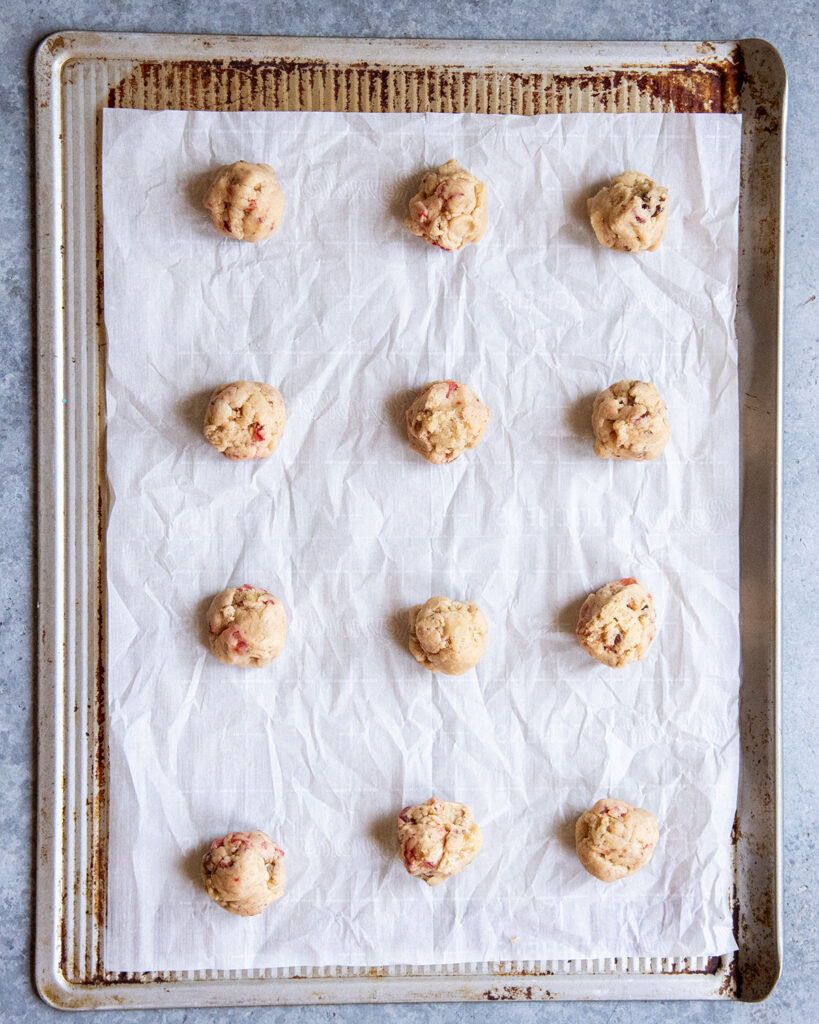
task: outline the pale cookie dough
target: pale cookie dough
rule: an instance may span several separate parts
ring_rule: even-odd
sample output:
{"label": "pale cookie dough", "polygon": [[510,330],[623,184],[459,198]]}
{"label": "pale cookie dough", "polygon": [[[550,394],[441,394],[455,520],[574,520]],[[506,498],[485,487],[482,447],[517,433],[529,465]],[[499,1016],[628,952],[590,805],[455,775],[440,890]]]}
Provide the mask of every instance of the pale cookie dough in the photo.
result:
{"label": "pale cookie dough", "polygon": [[623,801],[606,798],[599,801],[577,819],[575,833],[577,854],[583,867],[592,875],[604,882],[611,882],[627,876],[641,869],[650,861],[659,838],[656,820],[652,814]]}
{"label": "pale cookie dough", "polygon": [[586,598],[580,610],[576,633],[579,642],[593,658],[611,667],[621,667],[645,657],[656,631],[654,600],[644,586],[634,578],[625,578],[607,584]]}
{"label": "pale cookie dough", "polygon": [[449,380],[430,382],[421,391],[406,412],[406,421],[410,448],[424,457],[428,462],[439,464],[455,461],[466,449],[475,447],[484,435],[491,416],[490,411],[468,385]]}
{"label": "pale cookie dough", "polygon": [[210,186],[203,204],[209,210],[213,226],[224,236],[248,242],[257,242],[269,238],[281,223],[284,207],[284,196],[273,169],[268,165],[239,161],[222,168]]}
{"label": "pale cookie dough", "polygon": [[614,178],[610,186],[603,188],[586,202],[592,226],[599,242],[604,246],[617,252],[630,253],[656,250],[663,238],[668,216],[668,190],[644,175],[633,171],[627,171]]}
{"label": "pale cookie dough", "polygon": [[227,588],[214,597],[208,609],[207,616],[210,651],[223,663],[244,667],[261,667],[278,657],[284,647],[287,631],[287,619],[282,603],[265,590],[246,584],[236,588]]}
{"label": "pale cookie dough", "polygon": [[208,896],[222,908],[238,916],[254,916],[282,896],[285,881],[284,852],[264,832],[255,830],[247,832],[233,832],[213,840],[202,861],[201,874]]}
{"label": "pale cookie dough", "polygon": [[466,244],[480,241],[487,227],[487,186],[458,164],[454,158],[430,172],[421,179],[418,193],[409,201],[409,214],[404,223],[408,230],[430,244],[448,251],[460,251]]}
{"label": "pale cookie dough", "polygon": [[217,388],[212,394],[205,414],[203,431],[205,439],[230,460],[264,459],[274,452],[282,436],[286,420],[285,404],[279,390],[263,382],[237,381]]}
{"label": "pale cookie dough", "polygon": [[603,459],[638,460],[652,460],[661,455],[670,438],[670,429],[666,416],[666,405],[653,384],[635,380],[623,380],[613,384],[597,395],[593,403],[592,420],[595,454]]}
{"label": "pale cookie dough", "polygon": [[435,595],[423,605],[414,606],[409,613],[409,649],[416,661],[430,671],[440,671],[449,675],[460,675],[475,666],[483,655],[488,632],[488,622],[476,603],[456,601]]}
{"label": "pale cookie dough", "polygon": [[420,878],[430,886],[434,886],[459,873],[475,858],[482,845],[482,833],[474,820],[471,808],[464,804],[437,800],[433,797],[421,804],[405,807],[398,816],[398,834],[404,866],[410,875]]}

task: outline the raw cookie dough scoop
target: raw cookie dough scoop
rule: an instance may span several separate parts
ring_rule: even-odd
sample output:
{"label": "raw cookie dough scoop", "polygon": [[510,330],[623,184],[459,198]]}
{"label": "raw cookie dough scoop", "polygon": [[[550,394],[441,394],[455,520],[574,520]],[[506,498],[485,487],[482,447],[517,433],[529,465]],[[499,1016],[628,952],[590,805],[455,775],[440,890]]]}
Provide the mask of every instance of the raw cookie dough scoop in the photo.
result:
{"label": "raw cookie dough scoop", "polygon": [[623,878],[641,869],[650,861],[659,838],[656,819],[651,813],[621,800],[606,798],[600,800],[577,819],[575,833],[577,854],[585,870],[603,882],[610,882]]}
{"label": "raw cookie dough scoop", "polygon": [[634,171],[626,171],[615,177],[609,186],[603,188],[586,201],[592,227],[600,244],[614,251],[624,253],[636,253],[656,250],[662,241],[668,217],[668,190],[645,175]]}
{"label": "raw cookie dough scoop", "polygon": [[460,166],[454,158],[424,175],[420,182],[419,191],[409,202],[409,212],[404,224],[408,230],[430,244],[448,251],[458,251],[467,244],[479,241],[484,235],[487,225],[487,186],[467,170]]}
{"label": "raw cookie dough scoop", "polygon": [[468,449],[473,448],[480,442],[487,428],[491,415],[490,411],[469,386],[452,380],[441,380],[426,384],[406,411],[406,422],[410,448],[421,455],[430,463],[439,464],[452,462]]}
{"label": "raw cookie dough scoop", "polygon": [[422,880],[434,887],[463,870],[477,855],[482,845],[482,835],[469,806],[462,803],[442,801],[432,797],[422,804],[405,807],[398,816],[398,834],[404,866],[409,874]]}
{"label": "raw cookie dough scoop", "polygon": [[238,916],[253,916],[262,912],[268,905],[281,897],[285,883],[284,852],[263,831],[233,831],[223,837],[214,839],[202,860],[201,875],[208,896],[222,908]]}
{"label": "raw cookie dough scoop", "polygon": [[245,584],[237,588],[227,588],[213,598],[207,612],[210,650],[217,659],[227,664],[243,667],[261,667],[278,657],[283,648],[287,633],[287,619],[283,604],[264,589]]}
{"label": "raw cookie dough scoop", "polygon": [[655,610],[653,597],[640,582],[631,577],[608,583],[586,598],[580,610],[576,631],[577,640],[593,658],[610,667],[621,667],[645,657],[656,631]]}
{"label": "raw cookie dough scoop", "polygon": [[214,228],[224,236],[247,242],[257,242],[269,238],[281,223],[284,207],[284,196],[272,167],[266,164],[238,161],[221,169],[210,186],[203,204],[209,210]]}
{"label": "raw cookie dough scoop", "polygon": [[456,601],[445,597],[435,596],[427,600],[424,605],[413,606],[409,613],[409,649],[416,661],[431,672],[440,671],[449,675],[460,675],[476,665],[483,655],[488,633],[488,622],[478,606],[473,602]]}
{"label": "raw cookie dough scoop", "polygon": [[207,441],[227,458],[234,461],[266,458],[274,452],[282,437],[286,420],[285,404],[281,394],[277,389],[263,382],[236,381],[216,388],[212,393],[204,416],[203,435]]}
{"label": "raw cookie dough scoop", "polygon": [[594,452],[599,458],[640,461],[654,460],[662,454],[670,438],[670,429],[666,416],[666,405],[653,384],[637,380],[621,380],[611,385],[596,396],[593,403],[592,426],[594,437]]}

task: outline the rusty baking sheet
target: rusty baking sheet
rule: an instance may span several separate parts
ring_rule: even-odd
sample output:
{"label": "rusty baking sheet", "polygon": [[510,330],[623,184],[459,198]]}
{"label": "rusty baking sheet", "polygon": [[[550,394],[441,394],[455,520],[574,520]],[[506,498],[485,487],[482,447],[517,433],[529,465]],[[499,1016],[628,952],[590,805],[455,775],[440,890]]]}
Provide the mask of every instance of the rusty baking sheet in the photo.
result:
{"label": "rusty baking sheet", "polygon": [[[35,973],[40,994],[56,1007],[81,1008],[457,1000],[766,998],[781,968],[781,817],[779,654],[782,210],[786,80],[779,54],[765,41],[658,43],[419,41],[129,35],[62,32],[43,41],[35,62],[37,177],[39,504],[38,848]],[[740,355],[742,513],[740,533],[742,654],[740,791],[734,832],[736,953],[725,957],[499,962],[421,967],[325,968],[113,974],[104,968],[107,844],[106,651],[105,530],[107,515],[100,156],[101,110],[106,107],[209,110],[307,110],[510,113],[619,112],[742,112],[743,118],[737,330]]]}

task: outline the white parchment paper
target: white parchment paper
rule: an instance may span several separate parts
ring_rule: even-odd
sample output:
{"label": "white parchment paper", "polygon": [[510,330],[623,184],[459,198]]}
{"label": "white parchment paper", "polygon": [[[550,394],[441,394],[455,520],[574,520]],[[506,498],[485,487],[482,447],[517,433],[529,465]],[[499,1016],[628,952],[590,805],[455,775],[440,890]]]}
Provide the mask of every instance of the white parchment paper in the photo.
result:
{"label": "white parchment paper", "polygon": [[[711,955],[732,950],[729,846],[738,776],[738,436],[735,303],[740,120],[726,115],[428,116],[300,113],[200,113],[105,110],[103,139],[105,316],[108,339],[108,471],[113,502],[108,532],[110,792],[107,969],[130,970],[426,963],[616,955]],[[286,850],[287,886],[282,900],[256,919],[234,919],[205,898],[198,879],[198,860],[211,837],[245,827],[266,829]],[[463,874],[434,890],[407,876],[398,860],[393,819],[401,807],[433,795],[471,803],[485,836],[483,853]],[[428,247],[405,231],[399,217],[421,171],[454,156],[490,185],[490,226],[483,242],[455,255]],[[285,602],[291,627],[283,655],[263,671],[231,669],[212,658],[203,646],[202,617],[209,598],[224,586],[246,582],[266,587]],[[611,579],[635,575],[655,593],[661,627],[646,661],[615,672],[589,659],[572,635],[583,596]],[[239,378],[269,381],[284,393],[289,419],[279,451],[262,463],[230,464],[199,437],[205,398],[212,387]],[[652,380],[667,401],[673,436],[664,457],[652,464],[613,464],[593,456],[589,424],[592,394],[622,377]],[[413,390],[438,377],[467,381],[493,410],[484,443],[449,466],[430,466],[408,449],[400,420]],[[607,794],[654,811],[662,836],[651,865],[631,879],[605,887],[583,871],[573,851],[576,815]],[[644,170],[670,189],[672,206],[665,242],[657,252],[632,258],[599,247],[585,216],[585,197],[626,167]],[[202,188],[218,166],[240,158],[273,164],[286,193],[286,220],[272,240],[252,246],[219,238],[201,206]],[[477,600],[491,624],[486,654],[475,670],[459,678],[435,677],[416,665],[406,649],[405,609],[437,593]]]}

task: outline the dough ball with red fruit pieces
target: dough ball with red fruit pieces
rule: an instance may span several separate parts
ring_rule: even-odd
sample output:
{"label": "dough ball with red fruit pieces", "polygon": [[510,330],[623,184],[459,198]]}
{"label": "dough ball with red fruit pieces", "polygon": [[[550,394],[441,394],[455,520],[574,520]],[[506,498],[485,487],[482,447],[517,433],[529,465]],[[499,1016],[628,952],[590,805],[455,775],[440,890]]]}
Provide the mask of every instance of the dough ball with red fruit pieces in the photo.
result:
{"label": "dough ball with red fruit pieces", "polygon": [[586,201],[592,227],[600,244],[614,251],[624,253],[636,253],[656,250],[662,241],[668,217],[669,191],[645,175],[634,171],[626,171],[614,178],[610,185],[603,188]]}
{"label": "dough ball with red fruit pieces", "polygon": [[575,633],[580,643],[593,658],[610,667],[621,667],[645,657],[656,632],[656,613],[652,596],[636,578],[624,578],[607,584],[588,596],[581,607]]}
{"label": "dough ball with red fruit pieces", "polygon": [[410,200],[408,215],[404,222],[407,229],[431,245],[450,251],[458,251],[468,244],[479,241],[484,235],[487,225],[487,186],[467,170],[459,165],[455,159],[450,160],[425,174],[421,180],[417,194]]}
{"label": "dough ball with red fruit pieces", "polygon": [[406,411],[406,422],[410,448],[424,457],[428,462],[439,464],[452,462],[467,450],[476,446],[484,435],[490,419],[490,411],[469,386],[449,379],[427,383]]}
{"label": "dough ball with red fruit pieces", "polygon": [[610,882],[623,878],[641,869],[650,861],[659,838],[656,819],[650,812],[619,800],[606,798],[600,800],[577,819],[575,832],[577,853],[581,863],[586,870],[601,881]]}
{"label": "dough ball with red fruit pieces", "polygon": [[266,458],[274,452],[282,437],[286,420],[285,405],[281,394],[277,389],[263,382],[237,381],[215,389],[210,398],[205,415],[203,433],[206,440],[230,460],[249,460]]}
{"label": "dough ball with red fruit pieces", "polygon": [[221,168],[209,188],[203,204],[210,213],[214,228],[226,237],[248,242],[256,242],[268,239],[281,224],[284,208],[284,196],[272,167],[266,164],[239,161]]}
{"label": "dough ball with red fruit pieces", "polygon": [[442,801],[432,797],[422,804],[405,807],[398,816],[398,834],[404,866],[410,875],[421,879],[429,885],[434,886],[459,873],[476,857],[482,846],[482,835],[470,807],[462,803]]}
{"label": "dough ball with red fruit pieces", "polygon": [[484,654],[488,631],[488,622],[479,607],[473,602],[458,601],[442,596],[433,596],[422,605],[415,606],[409,610],[409,649],[416,661],[431,672],[439,671],[449,675],[461,675],[476,665]]}
{"label": "dough ball with red fruit pieces", "polygon": [[662,454],[670,438],[670,432],[665,403],[652,383],[635,380],[621,380],[611,385],[596,396],[593,403],[592,422],[594,437],[594,452],[599,458],[640,461],[653,460]]}
{"label": "dough ball with red fruit pieces", "polygon": [[201,874],[208,896],[222,908],[238,916],[253,916],[262,912],[267,906],[281,897],[285,883],[284,852],[262,830],[231,832],[224,836],[213,840],[202,861]]}
{"label": "dough ball with red fruit pieces", "polygon": [[227,664],[243,667],[262,667],[278,657],[283,648],[287,633],[287,620],[284,608],[280,601],[263,589],[246,584],[236,588],[227,588],[214,597],[207,611],[210,650],[217,659]]}

